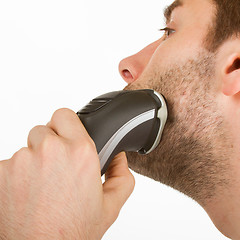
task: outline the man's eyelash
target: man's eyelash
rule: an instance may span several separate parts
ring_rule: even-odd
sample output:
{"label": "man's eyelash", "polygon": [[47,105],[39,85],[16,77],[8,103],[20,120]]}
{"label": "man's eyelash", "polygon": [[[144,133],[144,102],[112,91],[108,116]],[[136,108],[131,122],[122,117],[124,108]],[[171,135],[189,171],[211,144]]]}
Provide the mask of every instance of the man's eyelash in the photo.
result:
{"label": "man's eyelash", "polygon": [[166,27],[162,29],[159,29],[159,31],[165,31],[165,35],[167,36],[171,35],[166,33],[175,32],[175,30],[167,27]]}
{"label": "man's eyelash", "polygon": [[167,27],[164,28],[158,30],[161,31],[165,31],[171,29]]}

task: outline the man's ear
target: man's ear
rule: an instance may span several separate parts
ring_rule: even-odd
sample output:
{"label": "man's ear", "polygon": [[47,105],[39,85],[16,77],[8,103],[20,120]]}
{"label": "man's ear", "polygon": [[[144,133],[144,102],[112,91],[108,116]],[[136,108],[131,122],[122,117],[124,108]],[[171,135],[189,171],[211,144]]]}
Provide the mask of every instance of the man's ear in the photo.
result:
{"label": "man's ear", "polygon": [[240,54],[238,53],[234,53],[228,58],[224,66],[222,74],[222,91],[225,95],[230,96],[232,96],[240,92]]}

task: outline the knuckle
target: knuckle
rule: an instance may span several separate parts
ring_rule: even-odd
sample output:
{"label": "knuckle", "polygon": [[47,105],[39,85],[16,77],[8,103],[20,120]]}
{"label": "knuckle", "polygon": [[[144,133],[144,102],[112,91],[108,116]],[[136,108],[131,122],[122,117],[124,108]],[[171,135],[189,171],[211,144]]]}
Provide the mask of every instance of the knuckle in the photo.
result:
{"label": "knuckle", "polygon": [[59,137],[52,134],[46,134],[43,139],[39,147],[41,155],[45,157],[48,157],[52,155],[52,154],[56,154],[61,151],[64,147],[64,145],[62,141]]}
{"label": "knuckle", "polygon": [[82,141],[75,144],[71,150],[71,153],[75,156],[73,157],[79,158],[80,155],[83,159],[91,156],[96,153],[96,148],[94,144],[91,140],[85,140],[87,141]]}
{"label": "knuckle", "polygon": [[13,155],[9,161],[8,159],[8,170],[7,170],[10,175],[18,175],[21,170],[22,169],[26,167],[28,165],[32,158],[32,154],[30,149],[26,147],[23,147],[15,153]]}
{"label": "knuckle", "polygon": [[96,152],[96,148],[94,142],[90,139],[89,139],[85,141],[81,144],[81,150],[83,155],[85,156]]}
{"label": "knuckle", "polygon": [[71,145],[69,151],[70,151],[69,156],[71,156],[71,160],[75,168],[76,173],[81,175],[82,177],[83,172],[88,174],[88,178],[92,174],[94,175],[99,169],[98,170],[98,165],[100,165],[99,159],[97,153],[95,146],[91,141],[85,141],[77,144]]}
{"label": "knuckle", "polygon": [[57,121],[58,119],[62,117],[73,113],[74,112],[70,109],[66,108],[59,108],[61,109],[57,109],[53,114],[51,120],[53,122]]}
{"label": "knuckle", "polygon": [[23,160],[27,158],[28,158],[29,154],[30,156],[30,152],[29,148],[25,147],[22,148],[15,153],[13,155],[11,159],[14,160]]}
{"label": "knuckle", "polygon": [[54,112],[54,114],[58,114],[58,113],[62,114],[63,113],[67,113],[72,110],[68,109],[69,108],[60,108],[58,109]]}
{"label": "knuckle", "polygon": [[30,131],[30,132],[33,131],[37,131],[41,128],[45,126],[42,125],[37,125],[33,127]]}
{"label": "knuckle", "polygon": [[45,126],[42,125],[38,125],[34,127],[29,131],[28,138],[28,143],[30,141],[32,136],[39,132],[40,130],[41,129]]}

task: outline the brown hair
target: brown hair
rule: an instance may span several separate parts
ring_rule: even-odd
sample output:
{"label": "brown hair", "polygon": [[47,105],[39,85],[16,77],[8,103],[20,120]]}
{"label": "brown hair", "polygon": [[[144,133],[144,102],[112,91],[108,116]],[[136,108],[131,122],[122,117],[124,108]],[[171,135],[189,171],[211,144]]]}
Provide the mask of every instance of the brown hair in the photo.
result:
{"label": "brown hair", "polygon": [[211,27],[206,40],[206,48],[212,52],[215,52],[225,41],[232,37],[239,37],[240,31],[240,0],[212,0],[213,2],[216,6],[216,11],[215,20],[213,24]]}

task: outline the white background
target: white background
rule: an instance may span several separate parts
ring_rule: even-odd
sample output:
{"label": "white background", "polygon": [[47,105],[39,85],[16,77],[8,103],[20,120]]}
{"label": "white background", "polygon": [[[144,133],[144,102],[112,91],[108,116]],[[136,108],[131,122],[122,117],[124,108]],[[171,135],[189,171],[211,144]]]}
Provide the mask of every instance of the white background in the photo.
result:
{"label": "white background", "polygon": [[[164,7],[172,1],[150,0],[151,1],[128,0],[115,1],[109,0],[66,0],[6,0],[0,0],[0,106],[1,110],[0,139],[0,159],[10,158],[14,152],[26,145],[28,133],[33,126],[47,123],[56,109],[66,107],[77,111],[94,97],[109,91],[122,89],[125,85],[118,73],[118,64],[121,59],[136,52],[160,36],[158,29],[164,26],[162,12]],[[155,239],[173,240],[178,239],[191,240],[226,239],[216,229],[204,211],[195,202],[172,189],[134,173],[136,180],[136,186],[134,192],[122,210],[118,219],[108,231],[103,239],[121,240],[126,239],[136,239],[140,240]]]}

